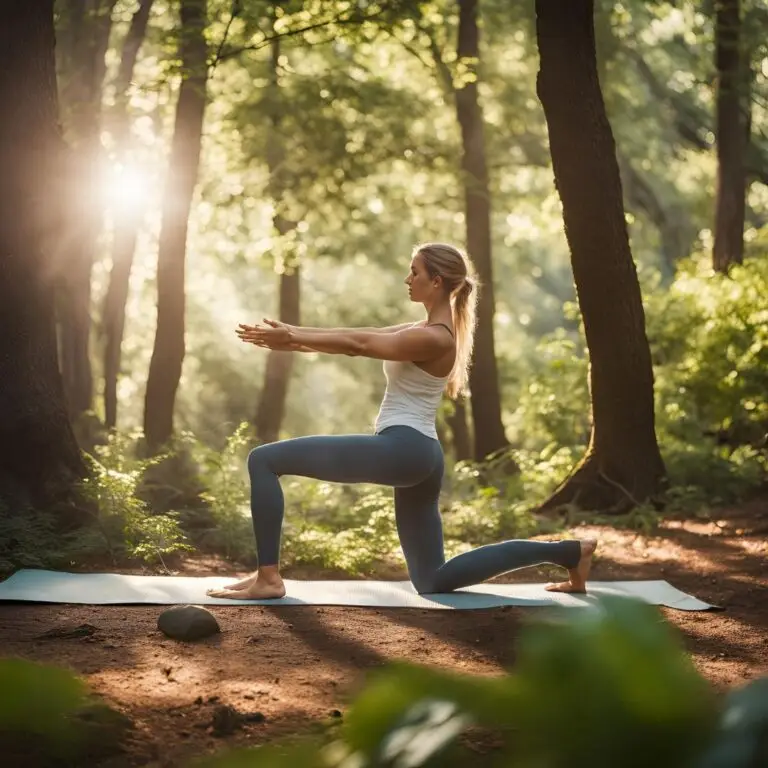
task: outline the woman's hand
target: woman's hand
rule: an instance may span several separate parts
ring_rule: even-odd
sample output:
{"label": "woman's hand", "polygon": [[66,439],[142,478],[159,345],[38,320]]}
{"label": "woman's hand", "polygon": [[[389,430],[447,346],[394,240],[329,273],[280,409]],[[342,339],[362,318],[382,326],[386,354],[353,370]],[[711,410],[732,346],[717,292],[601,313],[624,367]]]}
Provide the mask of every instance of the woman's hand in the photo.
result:
{"label": "woman's hand", "polygon": [[245,342],[272,349],[286,350],[294,348],[291,330],[291,326],[264,318],[265,326],[240,324],[236,330],[238,337]]}

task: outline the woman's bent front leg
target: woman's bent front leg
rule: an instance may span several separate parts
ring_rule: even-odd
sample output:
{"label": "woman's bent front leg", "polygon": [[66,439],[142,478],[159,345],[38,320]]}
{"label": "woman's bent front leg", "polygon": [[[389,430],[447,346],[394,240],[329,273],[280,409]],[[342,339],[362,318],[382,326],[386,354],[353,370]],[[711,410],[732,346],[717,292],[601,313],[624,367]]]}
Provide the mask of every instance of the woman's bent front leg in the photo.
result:
{"label": "woman's bent front leg", "polygon": [[[371,483],[399,487],[415,485],[431,473],[435,462],[434,441],[409,427],[392,427],[376,435],[314,436],[271,443],[256,448],[249,454],[248,467],[251,483],[251,509],[258,556],[259,570],[256,574],[229,587],[228,593],[215,596],[253,599],[253,591],[265,591],[257,587],[260,573],[273,574],[272,584],[261,584],[266,591],[275,590],[277,584],[281,535],[284,512],[284,498],[279,479],[281,475],[293,475],[340,483]],[[285,590],[280,580],[278,588]]]}

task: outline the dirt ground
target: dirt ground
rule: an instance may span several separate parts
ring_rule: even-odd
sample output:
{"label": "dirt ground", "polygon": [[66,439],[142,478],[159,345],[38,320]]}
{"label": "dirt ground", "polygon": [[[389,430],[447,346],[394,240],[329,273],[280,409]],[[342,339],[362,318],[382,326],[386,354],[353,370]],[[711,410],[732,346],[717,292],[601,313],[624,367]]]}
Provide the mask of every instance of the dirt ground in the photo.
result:
{"label": "dirt ground", "polygon": [[[460,611],[303,607],[209,606],[222,627],[221,635],[189,645],[168,639],[155,628],[162,606],[137,607],[0,604],[0,654],[65,665],[82,676],[94,690],[131,719],[133,727],[121,753],[99,764],[106,766],[183,766],[202,755],[238,745],[259,745],[343,717],[343,711],[369,671],[398,658],[478,675],[498,675],[514,664],[514,644],[520,623],[535,615],[537,608]],[[675,586],[726,610],[692,613],[663,609],[664,616],[679,629],[699,671],[721,691],[768,672],[768,498],[719,512],[710,520],[685,519],[668,521],[652,535],[595,526],[581,526],[574,532],[581,536],[597,536],[602,540],[592,575],[595,580],[666,579]],[[223,704],[254,716],[252,721],[227,733],[218,719]],[[42,632],[85,624],[95,627],[91,636],[40,640]],[[197,559],[186,563],[185,574],[222,574],[225,564]],[[525,571],[508,580],[538,582],[554,576],[555,570]],[[308,576],[288,571],[287,577]]]}

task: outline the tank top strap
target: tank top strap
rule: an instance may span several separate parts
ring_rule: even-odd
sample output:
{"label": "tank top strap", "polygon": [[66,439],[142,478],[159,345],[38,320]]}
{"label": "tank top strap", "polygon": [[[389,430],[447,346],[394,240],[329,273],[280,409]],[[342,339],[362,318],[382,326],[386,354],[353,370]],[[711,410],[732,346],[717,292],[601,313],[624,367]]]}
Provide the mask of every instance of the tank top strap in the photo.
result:
{"label": "tank top strap", "polygon": [[445,328],[446,328],[453,338],[454,335],[453,331],[447,324],[443,323],[433,323],[431,324],[427,324],[427,327],[434,326],[441,326]]}

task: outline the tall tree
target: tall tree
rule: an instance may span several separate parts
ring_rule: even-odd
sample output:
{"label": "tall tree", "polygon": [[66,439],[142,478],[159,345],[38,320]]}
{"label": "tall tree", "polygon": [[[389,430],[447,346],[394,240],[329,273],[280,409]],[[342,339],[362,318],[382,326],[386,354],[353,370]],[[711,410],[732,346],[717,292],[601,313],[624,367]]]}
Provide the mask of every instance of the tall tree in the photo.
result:
{"label": "tall tree", "polygon": [[[121,349],[125,323],[125,314],[130,278],[142,213],[140,205],[129,205],[114,212],[114,236],[112,250],[112,264],[103,309],[102,322],[105,422],[109,430],[117,426],[117,384],[120,371]],[[115,143],[118,162],[125,167],[130,166],[130,118],[128,106],[128,93],[139,51],[145,36],[153,0],[142,0],[134,14],[122,48],[121,58],[115,84],[115,103],[111,119],[111,130]]]}
{"label": "tall tree", "polygon": [[148,450],[155,453],[170,440],[173,432],[173,412],[185,351],[185,264],[189,213],[197,181],[206,101],[207,75],[207,45],[205,35],[207,20],[207,0],[181,0],[180,31],[181,84],[176,112],[173,138],[165,188],[158,253],[157,288],[157,326],[145,397],[144,432]]}
{"label": "tall tree", "polygon": [[92,407],[93,387],[89,349],[91,326],[91,275],[100,223],[100,205],[97,184],[101,145],[100,128],[102,89],[106,69],[105,58],[111,27],[112,11],[117,0],[67,0],[62,5],[59,24],[61,43],[59,66],[61,77],[62,118],[66,138],[72,149],[70,174],[77,188],[67,195],[70,210],[68,231],[63,235],[59,248],[60,285],[58,310],[60,329],[60,361],[70,412],[74,418]]}
{"label": "tall tree", "polygon": [[41,0],[37,2],[3,3],[0,12],[0,146],[0,340],[0,513],[19,511],[29,505],[44,507],[68,498],[73,480],[85,473],[67,413],[56,351],[53,272],[50,255],[52,244],[59,239],[66,214],[61,205],[65,186],[65,149],[58,125],[53,0]]}
{"label": "tall tree", "polygon": [[[283,107],[280,91],[280,38],[275,36],[274,24],[271,29],[269,86],[265,95],[269,125],[266,151],[269,176],[269,191],[274,209],[273,225],[280,242],[277,269],[279,276],[278,316],[280,321],[292,325],[300,325],[300,266],[293,250],[284,238],[295,228],[295,223],[286,218],[284,211],[284,198],[286,187],[285,150],[281,128],[281,115]],[[255,418],[256,435],[261,442],[275,442],[278,438],[284,417],[294,357],[293,353],[271,350],[267,357],[264,381]]]}
{"label": "tall tree", "polygon": [[536,25],[540,62],[536,88],[547,120],[555,181],[562,203],[565,229],[590,358],[590,388],[592,404],[592,429],[589,445],[582,461],[542,508],[548,509],[572,502],[585,508],[619,512],[644,501],[660,489],[665,473],[655,434],[652,368],[639,283],[629,244],[622,202],[622,191],[612,131],[606,115],[596,65],[592,0],[536,0]]}
{"label": "tall tree", "polygon": [[745,153],[749,137],[749,78],[744,76],[746,54],[742,45],[740,0],[717,0],[715,18],[715,61],[717,72],[716,105],[716,127],[715,132],[718,164],[715,205],[713,269],[726,273],[731,265],[743,261],[746,182]]}
{"label": "tall tree", "polygon": [[[461,135],[461,167],[467,249],[476,267],[481,284],[478,306],[474,353],[469,377],[470,397],[474,439],[474,458],[479,461],[508,446],[501,415],[501,399],[494,341],[495,294],[494,289],[491,238],[491,197],[486,153],[484,117],[478,94],[478,82],[480,66],[480,46],[478,0],[458,0],[459,19],[456,44],[457,76],[450,70],[433,30],[428,29],[421,12],[416,10],[417,22],[422,32],[429,36],[431,53],[439,81],[447,97],[453,101]],[[460,404],[454,411],[450,425],[457,444],[462,444],[469,433],[465,408]]]}
{"label": "tall tree", "polygon": [[467,73],[455,89],[455,106],[462,137],[462,166],[465,200],[465,214],[467,249],[475,264],[481,283],[474,354],[469,380],[472,397],[470,401],[474,427],[474,451],[476,460],[481,460],[508,445],[501,416],[501,402],[493,330],[495,309],[491,245],[491,199],[485,145],[484,117],[478,96],[478,75],[480,56],[478,20],[478,0],[459,0],[459,21],[457,43],[457,59]]}

